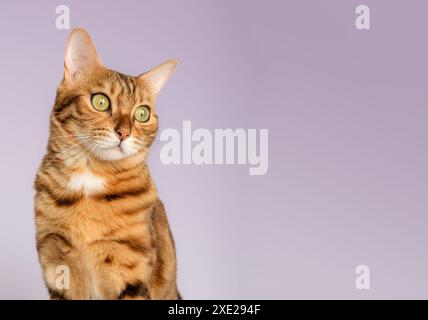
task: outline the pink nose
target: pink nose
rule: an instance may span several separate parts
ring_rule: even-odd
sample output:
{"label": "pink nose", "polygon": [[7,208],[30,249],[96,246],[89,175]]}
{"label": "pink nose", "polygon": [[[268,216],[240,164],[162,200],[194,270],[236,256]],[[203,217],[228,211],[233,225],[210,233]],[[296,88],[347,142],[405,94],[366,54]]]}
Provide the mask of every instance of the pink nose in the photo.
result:
{"label": "pink nose", "polygon": [[122,127],[116,127],[115,130],[120,140],[122,141],[129,137],[130,135],[130,130],[126,128]]}

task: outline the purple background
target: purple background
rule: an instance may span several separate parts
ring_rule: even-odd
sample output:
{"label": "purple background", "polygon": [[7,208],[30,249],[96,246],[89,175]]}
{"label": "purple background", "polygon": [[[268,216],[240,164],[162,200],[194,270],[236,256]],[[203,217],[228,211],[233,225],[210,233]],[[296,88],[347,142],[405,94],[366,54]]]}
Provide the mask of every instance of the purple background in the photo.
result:
{"label": "purple background", "polygon": [[[179,286],[185,298],[327,298],[428,298],[427,203],[428,177],[427,125],[428,5],[427,1],[345,1],[341,0],[311,1],[225,1],[154,1],[36,1],[0,1],[1,123],[0,192],[1,196],[0,249],[0,298],[47,298],[35,250],[33,214],[33,179],[47,143],[48,118],[57,86],[62,76],[63,54],[68,31],[55,29],[55,6],[66,3],[71,9],[71,26],[82,26],[89,30],[104,64],[123,73],[137,74],[170,58],[181,59],[177,71],[163,91],[157,104],[162,128],[181,128],[183,120],[192,120],[192,128],[269,128],[269,172],[264,176],[248,176],[248,167],[240,165],[219,166],[163,165],[159,160],[160,142],[153,148],[150,161],[152,173],[166,206],[177,245],[179,269]],[[358,31],[355,27],[355,6],[365,4],[371,8],[371,31]],[[371,291],[360,291],[355,288],[355,266],[367,264],[371,271]]]}

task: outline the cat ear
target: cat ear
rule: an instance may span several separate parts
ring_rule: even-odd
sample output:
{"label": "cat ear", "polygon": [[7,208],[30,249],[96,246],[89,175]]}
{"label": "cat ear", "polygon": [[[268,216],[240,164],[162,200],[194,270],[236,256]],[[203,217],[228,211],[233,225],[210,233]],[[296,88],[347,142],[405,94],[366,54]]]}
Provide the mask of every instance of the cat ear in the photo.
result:
{"label": "cat ear", "polygon": [[142,82],[144,86],[149,86],[154,94],[157,95],[167,81],[171,76],[175,70],[176,66],[178,62],[177,60],[170,60],[162,64],[139,76],[138,79]]}
{"label": "cat ear", "polygon": [[80,28],[75,28],[71,33],[68,40],[66,49],[65,54],[64,69],[65,77],[72,80],[77,73],[88,73],[92,71],[98,67],[102,66],[102,65],[98,56],[96,50],[88,33],[84,29]]}

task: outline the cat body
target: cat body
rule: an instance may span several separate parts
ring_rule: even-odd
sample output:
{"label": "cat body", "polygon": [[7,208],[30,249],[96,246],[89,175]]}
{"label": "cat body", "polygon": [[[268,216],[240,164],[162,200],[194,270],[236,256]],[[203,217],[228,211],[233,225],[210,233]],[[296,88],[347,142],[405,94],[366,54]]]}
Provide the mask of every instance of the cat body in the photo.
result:
{"label": "cat body", "polygon": [[64,78],[59,87],[50,120],[50,137],[46,153],[36,177],[35,215],[37,248],[45,282],[52,299],[180,299],[176,283],[176,258],[175,247],[163,204],[160,200],[146,164],[147,154],[157,132],[158,122],[155,107],[157,94],[174,70],[176,62],[170,61],[138,77],[129,76],[107,69],[101,64],[88,34],[82,29],[75,29],[70,36],[66,50]]}

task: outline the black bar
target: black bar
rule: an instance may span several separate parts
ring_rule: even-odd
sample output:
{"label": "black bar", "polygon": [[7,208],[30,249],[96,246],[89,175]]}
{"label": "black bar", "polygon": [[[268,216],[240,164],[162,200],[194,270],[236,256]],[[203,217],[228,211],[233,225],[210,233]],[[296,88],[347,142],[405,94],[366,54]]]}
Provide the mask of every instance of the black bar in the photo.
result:
{"label": "black bar", "polygon": [[250,319],[301,319],[309,316],[318,318],[322,315],[331,317],[336,316],[341,319],[347,319],[353,316],[363,319],[368,318],[377,313],[383,318],[387,315],[401,316],[405,319],[419,318],[426,313],[426,301],[414,301],[411,306],[406,305],[411,301],[402,302],[398,301],[355,301],[351,300],[341,301],[321,301],[317,300],[307,301],[295,300],[291,301],[277,300],[224,300],[220,301],[212,300],[162,301],[28,301],[0,301],[0,307],[3,314],[22,315],[53,317],[57,318],[65,315],[69,317],[84,317],[93,316],[98,318],[105,317],[120,317],[120,319],[126,319],[132,315],[138,319]]}

